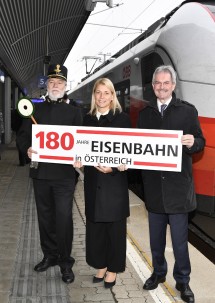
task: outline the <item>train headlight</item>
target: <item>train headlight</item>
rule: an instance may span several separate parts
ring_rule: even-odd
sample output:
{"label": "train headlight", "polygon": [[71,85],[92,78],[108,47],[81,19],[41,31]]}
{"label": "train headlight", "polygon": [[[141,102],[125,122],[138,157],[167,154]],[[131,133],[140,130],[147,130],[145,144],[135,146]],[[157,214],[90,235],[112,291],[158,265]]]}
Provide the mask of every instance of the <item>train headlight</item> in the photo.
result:
{"label": "train headlight", "polygon": [[139,59],[140,61],[139,57],[135,57],[133,60],[135,65],[138,65],[139,63]]}

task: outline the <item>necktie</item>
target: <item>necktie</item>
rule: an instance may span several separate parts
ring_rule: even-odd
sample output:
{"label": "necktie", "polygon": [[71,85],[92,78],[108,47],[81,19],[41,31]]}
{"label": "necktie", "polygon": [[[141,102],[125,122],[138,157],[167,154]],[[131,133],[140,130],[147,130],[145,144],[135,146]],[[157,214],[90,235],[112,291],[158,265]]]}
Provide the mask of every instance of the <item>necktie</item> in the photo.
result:
{"label": "necktie", "polygon": [[163,118],[164,110],[166,109],[167,105],[166,104],[162,104],[161,107],[161,115]]}

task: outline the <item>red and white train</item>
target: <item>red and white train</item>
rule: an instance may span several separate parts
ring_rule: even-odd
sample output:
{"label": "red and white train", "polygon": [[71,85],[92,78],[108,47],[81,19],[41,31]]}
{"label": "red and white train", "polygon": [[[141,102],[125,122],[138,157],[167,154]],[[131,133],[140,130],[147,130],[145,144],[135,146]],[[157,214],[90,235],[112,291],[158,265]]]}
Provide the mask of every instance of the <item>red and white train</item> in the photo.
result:
{"label": "red and white train", "polygon": [[196,2],[184,1],[181,5],[167,15],[156,22],[145,32],[125,47],[114,56],[115,60],[109,60],[84,79],[74,90],[70,92],[69,96],[78,106],[82,106],[84,110],[88,111],[90,104],[93,84],[97,78],[104,77],[108,77],[113,81],[120,102],[124,110],[129,113],[134,127],[136,126],[136,121],[138,113],[141,109],[143,104],[143,100],[149,100],[153,92],[151,84],[152,75],[156,67],[163,64],[170,64],[175,68],[178,77],[177,81],[176,94],[178,97],[194,104],[198,111],[200,121],[206,140],[206,147],[204,152],[193,157],[193,167],[195,182],[195,186],[198,202],[198,210],[215,217],[215,1],[198,1]]}

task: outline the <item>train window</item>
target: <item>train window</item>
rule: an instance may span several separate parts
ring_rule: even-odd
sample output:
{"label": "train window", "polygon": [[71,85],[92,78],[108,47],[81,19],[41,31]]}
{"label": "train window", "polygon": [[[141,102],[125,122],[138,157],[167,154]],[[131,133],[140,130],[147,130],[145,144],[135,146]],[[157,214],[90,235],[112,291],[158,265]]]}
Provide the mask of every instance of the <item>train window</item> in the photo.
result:
{"label": "train window", "polygon": [[130,80],[127,80],[114,84],[115,89],[117,97],[122,107],[123,111],[128,113],[129,115],[130,107]]}
{"label": "train window", "polygon": [[212,14],[215,15],[215,9],[214,5],[209,5],[205,4]]}
{"label": "train window", "polygon": [[153,74],[156,68],[164,63],[161,57],[156,53],[152,53],[146,56],[141,59],[141,69],[142,79],[143,95],[143,99],[146,100],[151,100],[154,95],[154,94],[151,83]]}

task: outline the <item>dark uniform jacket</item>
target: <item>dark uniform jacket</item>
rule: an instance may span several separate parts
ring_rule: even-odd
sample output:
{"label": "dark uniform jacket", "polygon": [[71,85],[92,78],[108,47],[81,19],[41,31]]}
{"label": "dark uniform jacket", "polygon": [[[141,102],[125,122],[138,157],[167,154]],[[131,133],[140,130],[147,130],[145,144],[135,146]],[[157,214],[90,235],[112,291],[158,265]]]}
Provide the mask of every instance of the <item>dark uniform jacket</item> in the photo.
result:
{"label": "dark uniform jacket", "polygon": [[189,103],[176,98],[175,94],[173,92],[173,97],[162,118],[157,106],[157,100],[155,99],[149,104],[139,113],[138,128],[147,129],[183,130],[183,134],[192,134],[195,139],[194,144],[190,150],[185,146],[183,146],[182,159],[182,171],[179,172],[144,170],[142,172],[142,176],[144,188],[144,198],[146,205],[148,211],[156,213],[170,213],[168,214],[185,213],[190,212],[196,208],[196,200],[192,172],[192,154],[203,150],[205,142],[199,123],[197,109]]}
{"label": "dark uniform jacket", "polygon": [[[55,125],[81,126],[82,120],[80,109],[76,107],[70,106],[63,102],[53,102],[43,101],[45,102],[35,104],[35,111],[33,115],[35,119],[38,124]],[[30,175],[32,178],[41,179],[57,180],[58,179],[73,179],[75,176],[75,170],[71,164],[62,164],[46,163],[40,162],[37,169],[33,168],[30,169]],[[21,150],[26,153],[29,147],[32,146],[32,142],[31,138],[32,134],[32,119],[28,118],[24,120],[24,121],[18,133],[17,138],[18,143]]]}
{"label": "dark uniform jacket", "polygon": [[18,113],[17,109],[15,109],[11,111],[11,128],[14,132],[18,132],[18,131],[22,124],[23,120],[23,119],[19,113]]}
{"label": "dark uniform jacket", "polygon": [[[85,211],[87,219],[88,219],[94,222],[113,222],[121,220],[129,216],[129,200],[128,193],[127,172],[118,172],[117,168],[113,168],[113,172],[105,174],[100,172],[92,166],[85,166],[84,170],[85,176],[84,175],[85,199]],[[130,128],[131,124],[128,115],[122,112],[123,113],[116,112],[115,116],[111,110],[107,115],[101,116],[99,121],[96,116],[88,114],[85,116],[83,126],[99,127],[109,127]]]}

